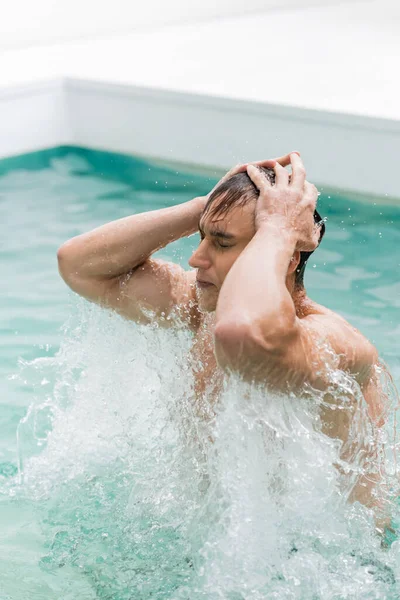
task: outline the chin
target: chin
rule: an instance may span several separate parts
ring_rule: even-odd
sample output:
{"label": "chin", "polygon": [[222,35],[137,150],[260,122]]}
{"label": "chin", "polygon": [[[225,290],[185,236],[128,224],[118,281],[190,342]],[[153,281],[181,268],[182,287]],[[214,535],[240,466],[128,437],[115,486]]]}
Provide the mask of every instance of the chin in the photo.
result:
{"label": "chin", "polygon": [[215,312],[216,308],[216,304],[211,305],[203,303],[199,303],[198,306],[200,312],[204,313],[208,313]]}
{"label": "chin", "polygon": [[207,313],[214,312],[216,309],[218,294],[216,294],[214,290],[210,291],[198,290],[197,293],[197,297],[198,307],[201,312]]}

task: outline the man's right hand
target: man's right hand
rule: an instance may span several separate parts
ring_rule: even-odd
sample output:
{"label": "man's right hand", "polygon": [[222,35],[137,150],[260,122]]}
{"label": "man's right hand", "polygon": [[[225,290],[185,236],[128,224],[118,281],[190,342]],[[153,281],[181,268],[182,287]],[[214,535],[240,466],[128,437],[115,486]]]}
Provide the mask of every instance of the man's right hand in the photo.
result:
{"label": "man's right hand", "polygon": [[[175,240],[192,234],[197,230],[200,217],[208,199],[208,195],[171,207],[134,215],[111,222],[66,242],[58,251],[58,259],[60,274],[72,290],[89,300],[112,309],[126,318],[142,323],[153,322],[157,320],[165,326],[173,325],[172,315],[178,312],[182,315],[187,314],[192,324],[192,304],[195,272],[186,271],[178,265],[150,257],[153,253]],[[251,164],[270,167],[278,162],[283,166],[289,164],[290,156]],[[246,171],[247,163],[235,167],[228,172],[217,185],[238,173]]]}
{"label": "man's right hand", "polygon": [[281,157],[271,159],[267,159],[260,161],[250,162],[236,165],[231,169],[221,178],[208,195],[207,198],[222,184],[228,180],[232,177],[237,174],[246,172],[249,165],[252,165],[258,167],[270,168],[273,169],[277,163],[284,167],[290,165],[290,153],[286,155]]}

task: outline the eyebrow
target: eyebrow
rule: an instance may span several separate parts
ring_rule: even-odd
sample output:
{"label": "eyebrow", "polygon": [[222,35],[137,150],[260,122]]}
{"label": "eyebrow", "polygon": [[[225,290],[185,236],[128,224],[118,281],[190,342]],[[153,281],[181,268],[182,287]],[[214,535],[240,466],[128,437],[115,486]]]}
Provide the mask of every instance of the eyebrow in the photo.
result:
{"label": "eyebrow", "polygon": [[[234,239],[235,235],[231,233],[227,232],[224,231],[217,228],[216,228],[209,230],[209,235],[214,237],[218,237],[226,239]],[[204,235],[204,233],[203,229],[202,229],[199,224],[199,229],[200,233]]]}

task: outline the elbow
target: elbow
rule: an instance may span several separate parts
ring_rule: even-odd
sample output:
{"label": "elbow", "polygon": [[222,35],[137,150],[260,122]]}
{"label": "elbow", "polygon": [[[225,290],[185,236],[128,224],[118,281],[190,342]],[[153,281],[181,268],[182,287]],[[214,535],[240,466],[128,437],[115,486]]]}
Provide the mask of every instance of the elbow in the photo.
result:
{"label": "elbow", "polygon": [[59,247],[57,253],[58,268],[59,272],[63,279],[67,282],[72,278],[77,275],[78,267],[77,255],[77,251],[74,243],[70,240]]}
{"label": "elbow", "polygon": [[214,337],[215,345],[222,348],[237,347],[245,342],[251,336],[251,329],[247,323],[242,323],[238,321],[225,321],[223,322],[218,322],[214,329]]}
{"label": "elbow", "polygon": [[68,255],[67,244],[63,244],[62,246],[58,248],[57,255],[58,268],[61,275],[64,277],[64,273],[66,272],[66,267],[68,263]]}
{"label": "elbow", "polygon": [[67,247],[67,243],[64,244],[58,248],[57,253],[57,259],[59,267],[63,265],[65,265],[69,253]]}
{"label": "elbow", "polygon": [[214,332],[215,353],[220,367],[224,369],[242,372],[249,370],[250,363],[254,369],[259,361],[262,363],[269,358],[277,358],[285,352],[287,348],[290,331],[283,324],[277,323],[269,328],[268,335],[260,325],[237,321],[217,323]]}
{"label": "elbow", "polygon": [[223,370],[237,371],[240,367],[244,353],[248,353],[245,348],[249,341],[249,330],[246,324],[225,322],[216,324],[214,331],[214,341],[215,353],[218,364]]}

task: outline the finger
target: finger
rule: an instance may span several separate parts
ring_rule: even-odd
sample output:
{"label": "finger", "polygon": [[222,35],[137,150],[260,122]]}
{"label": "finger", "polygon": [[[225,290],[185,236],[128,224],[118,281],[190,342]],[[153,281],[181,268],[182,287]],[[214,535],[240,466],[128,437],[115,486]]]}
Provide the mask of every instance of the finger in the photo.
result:
{"label": "finger", "polygon": [[257,188],[261,191],[267,187],[272,187],[269,181],[264,174],[259,168],[251,164],[247,166],[247,173],[250,178]]}
{"label": "finger", "polygon": [[266,160],[249,163],[257,167],[260,167],[273,169],[277,161],[276,159],[268,159]]}
{"label": "finger", "polygon": [[314,246],[314,250],[319,246],[320,238],[320,227],[316,225],[315,230],[313,237]]}
{"label": "finger", "polygon": [[237,165],[230,171],[231,175],[237,174],[243,172],[245,172],[247,167],[248,163],[242,163],[244,164],[239,164]]}
{"label": "finger", "polygon": [[304,165],[302,160],[297,153],[291,153],[290,158],[292,168],[291,185],[299,189],[303,189],[305,183],[306,177],[306,173]]}
{"label": "finger", "polygon": [[[269,167],[273,168],[275,164],[275,163],[279,163],[280,165],[284,167],[289,165],[291,161],[290,159],[291,153],[288,154],[277,158],[260,161],[256,163],[259,166]],[[300,154],[296,151],[295,152],[296,154]]]}
{"label": "finger", "polygon": [[303,197],[312,204],[313,208],[315,209],[317,202],[319,193],[318,190],[315,185],[312,184],[307,181],[305,181],[304,186],[304,192]]}
{"label": "finger", "polygon": [[244,163],[246,164],[239,164],[234,167],[227,172],[218,182],[214,187],[211,193],[221,185],[227,181],[232,177],[237,174],[242,172],[246,172],[247,164],[249,163]]}
{"label": "finger", "polygon": [[276,163],[274,168],[276,177],[275,181],[275,185],[279,187],[279,186],[283,186],[288,185],[289,181],[289,172],[282,166],[278,163]]}
{"label": "finger", "polygon": [[244,164],[239,164],[232,168],[223,178],[224,182],[225,181],[229,179],[235,175],[239,173],[247,171],[246,170],[248,162]]}

